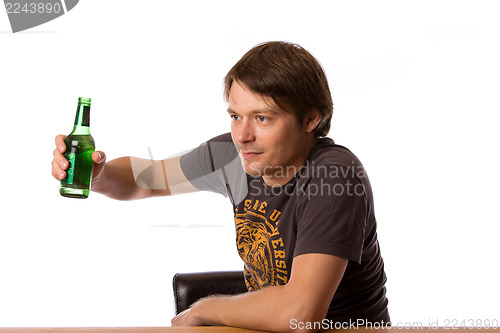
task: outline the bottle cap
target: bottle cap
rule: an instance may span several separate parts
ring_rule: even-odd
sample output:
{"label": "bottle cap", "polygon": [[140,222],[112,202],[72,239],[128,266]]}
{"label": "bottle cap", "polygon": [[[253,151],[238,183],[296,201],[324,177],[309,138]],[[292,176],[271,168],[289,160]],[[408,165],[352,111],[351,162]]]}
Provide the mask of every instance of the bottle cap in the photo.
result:
{"label": "bottle cap", "polygon": [[79,97],[78,102],[80,104],[81,104],[85,105],[90,106],[91,102],[91,98],[87,98]]}

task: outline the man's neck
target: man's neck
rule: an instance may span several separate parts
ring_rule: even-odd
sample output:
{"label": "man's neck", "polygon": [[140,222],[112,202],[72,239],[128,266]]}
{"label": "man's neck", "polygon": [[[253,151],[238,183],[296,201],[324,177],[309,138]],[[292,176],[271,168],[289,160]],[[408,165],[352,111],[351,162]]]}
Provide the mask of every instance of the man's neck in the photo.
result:
{"label": "man's neck", "polygon": [[272,187],[277,187],[282,186],[289,182],[298,172],[307,160],[312,150],[318,142],[318,138],[314,138],[306,148],[304,149],[302,154],[296,158],[292,165],[283,166],[272,175],[266,175],[262,176],[263,181],[268,185]]}

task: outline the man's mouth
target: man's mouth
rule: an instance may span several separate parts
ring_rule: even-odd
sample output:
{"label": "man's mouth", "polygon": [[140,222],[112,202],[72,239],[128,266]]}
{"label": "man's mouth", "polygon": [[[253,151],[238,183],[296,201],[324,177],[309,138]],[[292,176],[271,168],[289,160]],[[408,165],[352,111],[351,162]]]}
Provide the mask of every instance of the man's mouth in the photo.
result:
{"label": "man's mouth", "polygon": [[254,152],[250,151],[248,152],[244,152],[242,151],[241,153],[243,157],[243,158],[248,159],[256,158],[257,157],[261,154],[263,153],[259,152]]}

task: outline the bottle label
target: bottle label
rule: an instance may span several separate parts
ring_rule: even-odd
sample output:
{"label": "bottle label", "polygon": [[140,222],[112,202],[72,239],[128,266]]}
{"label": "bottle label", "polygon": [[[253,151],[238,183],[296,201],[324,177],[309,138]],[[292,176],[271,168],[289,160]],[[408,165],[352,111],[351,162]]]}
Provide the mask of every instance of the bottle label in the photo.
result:
{"label": "bottle label", "polygon": [[67,178],[66,183],[69,184],[73,184],[74,173],[75,167],[75,153],[69,153],[67,157],[68,163],[69,163],[69,167],[67,170]]}

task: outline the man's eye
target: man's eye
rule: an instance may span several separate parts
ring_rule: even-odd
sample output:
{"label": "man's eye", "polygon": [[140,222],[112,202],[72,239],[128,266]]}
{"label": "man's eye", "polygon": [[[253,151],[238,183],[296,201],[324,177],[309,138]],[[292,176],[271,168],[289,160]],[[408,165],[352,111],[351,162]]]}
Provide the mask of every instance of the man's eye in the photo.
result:
{"label": "man's eye", "polygon": [[230,115],[231,119],[234,120],[238,120],[238,116],[236,115]]}
{"label": "man's eye", "polygon": [[258,116],[258,118],[257,116],[258,120],[262,122],[267,120],[267,117],[265,116]]}

